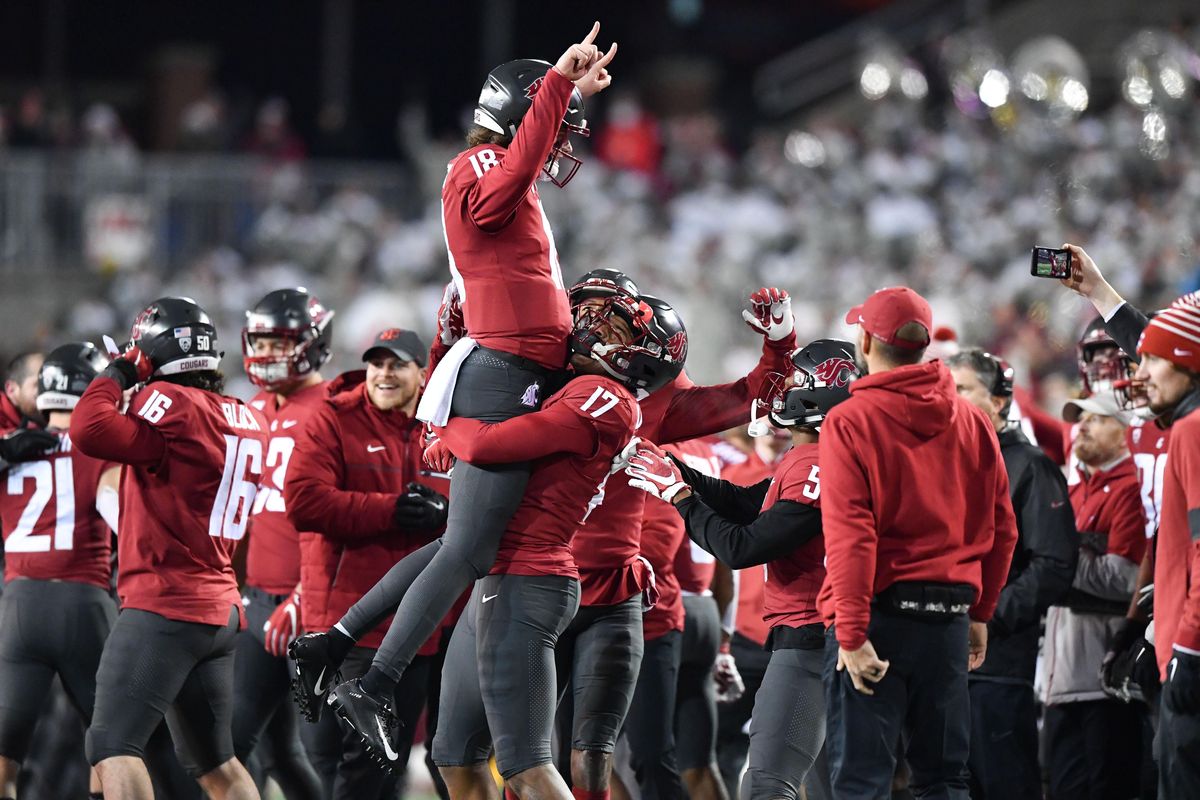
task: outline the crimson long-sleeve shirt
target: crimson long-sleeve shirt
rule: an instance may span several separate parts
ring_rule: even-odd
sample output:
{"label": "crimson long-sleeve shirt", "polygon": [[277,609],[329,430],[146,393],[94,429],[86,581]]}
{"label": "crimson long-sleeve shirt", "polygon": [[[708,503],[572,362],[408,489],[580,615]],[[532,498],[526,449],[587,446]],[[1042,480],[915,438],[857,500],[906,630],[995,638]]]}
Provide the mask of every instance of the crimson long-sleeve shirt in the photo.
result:
{"label": "crimson long-sleeve shirt", "polygon": [[916,581],[969,584],[978,592],[969,614],[976,621],[989,621],[1007,575],[1017,532],[1009,495],[1007,475],[993,426],[981,411],[957,396],[949,369],[937,361],[866,376],[851,384],[851,397],[833,409],[823,423],[819,445],[827,577],[817,604],[828,625],[836,621],[837,641],[847,650],[859,649],[866,640],[872,597],[898,581]]}
{"label": "crimson long-sleeve shirt", "polygon": [[459,288],[467,331],[482,346],[525,357],[551,369],[562,369],[566,362],[566,345],[572,322],[551,227],[543,209],[535,183],[555,141],[574,88],[574,84],[551,67],[538,89],[509,147],[493,144],[478,145],[461,153],[450,162],[442,196],[443,221],[451,274]]}
{"label": "crimson long-sleeve shirt", "polygon": [[1163,680],[1167,678],[1166,671],[1173,647],[1178,646],[1193,654],[1200,654],[1200,413],[1196,409],[1200,404],[1200,397],[1185,398],[1186,410],[1173,424],[1163,481],[1162,504],[1155,564],[1155,585],[1154,608],[1156,652]]}

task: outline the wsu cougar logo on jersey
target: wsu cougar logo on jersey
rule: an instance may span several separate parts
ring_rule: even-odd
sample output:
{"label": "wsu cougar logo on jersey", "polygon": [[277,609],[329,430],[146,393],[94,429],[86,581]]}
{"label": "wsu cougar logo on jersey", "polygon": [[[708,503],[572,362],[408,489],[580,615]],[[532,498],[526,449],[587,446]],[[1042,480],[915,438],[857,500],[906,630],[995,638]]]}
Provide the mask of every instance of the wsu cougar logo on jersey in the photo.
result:
{"label": "wsu cougar logo on jersey", "polygon": [[835,388],[847,386],[856,368],[853,362],[845,358],[835,357],[828,359],[816,366],[813,370],[813,374],[820,386]]}

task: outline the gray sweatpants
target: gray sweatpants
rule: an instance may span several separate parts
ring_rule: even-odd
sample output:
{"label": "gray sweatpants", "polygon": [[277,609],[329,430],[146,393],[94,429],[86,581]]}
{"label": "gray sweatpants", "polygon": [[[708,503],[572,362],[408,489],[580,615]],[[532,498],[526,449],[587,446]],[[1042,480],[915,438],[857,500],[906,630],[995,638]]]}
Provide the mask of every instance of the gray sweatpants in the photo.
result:
{"label": "gray sweatpants", "polygon": [[[472,583],[487,574],[495,560],[501,538],[524,493],[529,476],[529,463],[479,466],[459,461],[452,473],[447,527],[442,537],[403,558],[344,615],[339,625],[356,640],[394,611],[396,615],[371,665],[397,681],[424,642],[433,634],[454,603]],[[490,422],[499,422],[537,410],[543,400],[557,388],[553,383],[559,375],[527,363],[519,367],[510,356],[479,347],[468,356],[460,368],[450,414]]]}
{"label": "gray sweatpants", "polygon": [[750,726],[749,764],[744,778],[740,795],[743,800],[796,799],[800,797],[800,786],[804,786],[808,800],[827,800],[833,796],[824,750],[826,728],[824,687],[822,681],[824,650],[781,649],[773,652],[761,686],[756,696]]}

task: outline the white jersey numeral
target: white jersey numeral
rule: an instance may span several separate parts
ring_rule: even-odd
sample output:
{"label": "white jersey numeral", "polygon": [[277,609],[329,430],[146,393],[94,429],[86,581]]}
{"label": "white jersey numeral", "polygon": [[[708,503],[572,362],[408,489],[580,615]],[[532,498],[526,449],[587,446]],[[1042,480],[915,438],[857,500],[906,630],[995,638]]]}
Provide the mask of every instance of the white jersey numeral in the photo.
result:
{"label": "white jersey numeral", "polygon": [[468,160],[478,177],[481,177],[490,169],[498,165],[498,160],[495,152],[490,149],[484,149],[468,156]]}
{"label": "white jersey numeral", "polygon": [[282,492],[285,485],[286,474],[295,443],[293,437],[273,437],[269,444],[266,459],[266,469],[273,469],[269,481],[264,480],[255,499],[252,513],[258,514],[264,511],[284,513],[286,509],[284,497]]}
{"label": "white jersey numeral", "polygon": [[1146,538],[1154,536],[1157,531],[1162,504],[1164,475],[1167,461],[1167,454],[1137,453],[1133,456],[1141,487],[1141,493],[1146,521]]}
{"label": "white jersey numeral", "polygon": [[[38,461],[13,465],[8,472],[7,490],[10,495],[18,496],[24,493],[24,483],[27,478],[34,480],[34,490],[14,529],[5,542],[5,551],[11,553],[30,553],[72,549],[75,526],[75,509],[72,459],[67,457],[53,461]],[[57,504],[54,534],[33,534],[34,529],[52,496]]]}
{"label": "white jersey numeral", "polygon": [[155,389],[147,400],[139,410],[137,416],[142,417],[152,424],[156,424],[161,421],[165,414],[172,404],[172,400]]}
{"label": "white jersey numeral", "polygon": [[244,536],[248,520],[263,470],[262,444],[258,439],[242,438],[225,433],[226,453],[222,477],[210,516],[209,535],[236,541]]}
{"label": "white jersey numeral", "polygon": [[820,493],[819,465],[812,465],[810,473],[802,489],[802,494],[806,497],[815,501],[819,499]]}
{"label": "white jersey numeral", "polygon": [[606,402],[590,414],[593,418],[597,418],[614,407],[619,401],[618,397],[602,387],[597,387],[591,396],[585,401],[581,407],[581,411],[589,411],[602,397]]}

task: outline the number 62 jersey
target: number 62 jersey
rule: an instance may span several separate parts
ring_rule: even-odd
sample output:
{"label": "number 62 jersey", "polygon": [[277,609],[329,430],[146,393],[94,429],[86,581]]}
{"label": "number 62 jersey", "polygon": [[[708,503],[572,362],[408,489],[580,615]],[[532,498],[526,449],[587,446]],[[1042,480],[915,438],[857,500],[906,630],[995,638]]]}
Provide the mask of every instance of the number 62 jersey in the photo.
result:
{"label": "number 62 jersey", "polygon": [[230,557],[244,534],[262,475],[267,441],[266,418],[237,399],[196,388],[156,380],[135,392],[125,413],[118,411],[122,393],[117,382],[102,375],[89,386],[72,416],[71,437],[76,447],[90,456],[123,463],[118,544],[118,592],[122,607],[149,611],[173,620],[223,626],[228,622],[231,607],[242,608]]}

